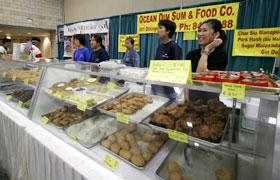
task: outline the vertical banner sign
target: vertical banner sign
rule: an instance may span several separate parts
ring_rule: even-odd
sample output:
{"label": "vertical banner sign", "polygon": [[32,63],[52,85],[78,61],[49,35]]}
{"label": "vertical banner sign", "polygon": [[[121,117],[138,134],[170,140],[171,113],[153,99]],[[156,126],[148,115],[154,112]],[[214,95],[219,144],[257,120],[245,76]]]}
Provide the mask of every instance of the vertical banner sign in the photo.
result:
{"label": "vertical banner sign", "polygon": [[173,83],[186,84],[190,84],[190,78],[192,77],[191,62],[190,60],[151,60],[148,74],[146,78],[146,79]]}
{"label": "vertical banner sign", "polygon": [[139,38],[139,34],[130,34],[128,35],[119,35],[118,40],[118,52],[125,52],[126,50],[125,44],[125,40],[130,37],[134,40],[134,48],[138,53],[140,49],[139,46],[139,42],[140,42]]}
{"label": "vertical banner sign", "polygon": [[209,19],[217,19],[221,21],[224,30],[231,30],[236,29],[239,6],[239,3],[229,3],[225,4],[218,5],[208,6],[193,8],[183,9],[179,10],[167,11],[152,13],[145,14],[141,14],[137,16],[137,33],[140,34],[152,33],[156,33],[158,26],[158,22],[165,19],[168,19],[175,22],[177,26],[176,32],[197,31],[199,26],[205,21]]}
{"label": "vertical banner sign", "polygon": [[280,45],[280,27],[276,28],[269,28],[257,29],[253,29],[235,30],[234,35],[234,39],[232,52],[232,56],[250,56],[271,57],[278,57]]}

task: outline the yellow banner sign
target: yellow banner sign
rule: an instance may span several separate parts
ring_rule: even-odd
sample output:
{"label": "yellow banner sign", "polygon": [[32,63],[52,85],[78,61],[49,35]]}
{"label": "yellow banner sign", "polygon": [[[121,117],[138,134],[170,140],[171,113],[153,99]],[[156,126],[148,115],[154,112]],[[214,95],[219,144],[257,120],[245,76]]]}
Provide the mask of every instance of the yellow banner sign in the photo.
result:
{"label": "yellow banner sign", "polygon": [[130,37],[134,40],[134,48],[138,53],[140,49],[139,46],[139,34],[130,34],[128,35],[119,35],[118,48],[118,52],[125,52],[126,50],[125,44],[125,40]]}
{"label": "yellow banner sign", "polygon": [[197,40],[197,36],[196,33],[198,32],[194,31],[187,31],[189,32],[184,32],[183,40]]}
{"label": "yellow banner sign", "polygon": [[175,22],[177,26],[176,32],[197,31],[199,26],[205,21],[209,19],[217,19],[221,21],[224,30],[231,30],[236,29],[238,12],[239,8],[239,3],[229,3],[225,4],[218,5],[208,6],[193,8],[178,10],[160,12],[144,14],[137,15],[137,33],[140,34],[152,33],[156,33],[158,28],[158,22],[165,19],[168,19]]}
{"label": "yellow banner sign", "polygon": [[191,61],[187,60],[151,60],[148,74],[146,78],[146,79],[173,83],[188,84],[191,82],[189,81],[192,76],[191,63]]}
{"label": "yellow banner sign", "polygon": [[234,41],[233,45],[232,56],[250,56],[271,57],[277,57],[279,53],[280,45],[280,28],[265,28],[261,29],[251,29],[239,30],[235,30],[234,35]]}

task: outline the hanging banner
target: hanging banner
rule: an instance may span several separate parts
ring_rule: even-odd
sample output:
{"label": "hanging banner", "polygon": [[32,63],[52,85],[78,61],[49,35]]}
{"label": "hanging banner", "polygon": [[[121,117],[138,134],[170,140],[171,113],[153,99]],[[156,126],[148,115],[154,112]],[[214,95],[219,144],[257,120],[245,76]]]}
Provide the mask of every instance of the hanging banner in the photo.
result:
{"label": "hanging banner", "polygon": [[128,35],[119,35],[118,40],[118,52],[124,52],[126,51],[125,42],[126,38],[130,37],[133,38],[134,42],[134,48],[138,53],[140,49],[139,46],[139,35],[137,34],[130,34]]}
{"label": "hanging banner", "polygon": [[234,35],[234,40],[233,45],[232,56],[250,56],[271,57],[277,57],[279,53],[280,43],[280,29],[279,27],[277,28],[271,28],[255,29],[235,30]]}
{"label": "hanging banner", "polygon": [[184,32],[183,40],[197,40],[197,34],[196,36],[197,32],[195,31],[187,31],[189,32]]}
{"label": "hanging banner", "polygon": [[193,8],[179,10],[167,11],[153,13],[145,14],[141,14],[137,16],[137,33],[140,34],[152,33],[156,33],[158,28],[158,22],[165,19],[168,19],[175,22],[177,26],[176,32],[197,31],[199,26],[205,21],[209,19],[217,19],[221,21],[224,30],[231,30],[236,29],[237,19],[239,7],[239,3],[230,3],[228,4],[224,4],[218,5],[208,6]]}
{"label": "hanging banner", "polygon": [[71,36],[75,34],[92,34],[101,33],[105,33],[109,32],[109,19],[105,19],[98,21],[94,21],[82,22],[74,24],[67,26],[69,25],[64,25],[64,36]]}

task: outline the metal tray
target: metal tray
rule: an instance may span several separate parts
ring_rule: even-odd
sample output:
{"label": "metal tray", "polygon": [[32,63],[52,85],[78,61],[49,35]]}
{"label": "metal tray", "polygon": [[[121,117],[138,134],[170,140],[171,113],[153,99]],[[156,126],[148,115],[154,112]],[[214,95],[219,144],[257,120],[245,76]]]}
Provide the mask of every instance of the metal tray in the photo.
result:
{"label": "metal tray", "polygon": [[[112,96],[109,96],[101,94],[97,94],[91,93],[93,95],[101,95],[107,97],[107,99],[105,100],[100,101],[96,101],[97,103],[96,105],[89,107],[85,108],[88,110],[91,110],[105,103],[110,101],[112,98]],[[63,101],[68,104],[74,105],[78,105],[78,103],[74,102],[69,99],[70,96],[69,96],[62,98]],[[59,97],[54,96],[57,98]]]}
{"label": "metal tray", "polygon": [[[137,166],[131,162],[123,158],[117,154],[116,154],[110,150],[105,147],[101,145],[101,141],[106,139],[110,136],[107,136],[100,141],[100,145],[103,149],[116,157],[121,159],[135,168],[141,170],[145,168],[153,159],[159,152],[161,149],[165,147],[168,142],[168,141],[160,148],[156,154],[152,155],[151,159],[142,167]],[[149,130],[152,129],[144,124],[137,124],[137,132],[141,135],[147,130]],[[144,152],[144,151],[142,150],[146,148],[144,146],[148,147],[148,143],[145,142],[140,140],[140,146],[137,140],[137,142],[141,150]],[[124,128],[112,134],[113,135],[120,131],[124,129]],[[154,135],[153,140],[159,135]]]}
{"label": "metal tray", "polygon": [[[32,99],[33,96],[35,91],[32,89],[21,89],[24,90],[33,90],[33,94],[30,98],[25,101],[22,101],[22,99],[12,97],[10,100],[14,102],[19,102],[20,101],[25,102],[31,99]],[[12,95],[10,93],[6,95]]]}
{"label": "metal tray", "polygon": [[177,143],[177,144],[171,151],[156,171],[157,177],[162,180],[168,180],[168,163],[176,161],[181,167],[181,171],[183,178],[189,177],[189,178],[202,180],[203,179],[212,180],[216,180],[216,171],[221,168],[225,169],[230,172],[231,176],[232,176],[232,180],[236,180],[236,170],[237,158],[236,154],[224,151],[220,151],[215,149],[202,149],[199,147],[190,147],[186,148],[186,144],[181,143]]}
{"label": "metal tray", "polygon": [[[85,113],[85,112],[83,113],[88,114],[88,117],[83,118],[79,120],[72,122],[64,126],[60,126],[62,127],[56,125],[50,121],[49,123],[58,128],[61,129],[67,128],[67,127],[72,125],[76,123],[78,123],[87,119],[93,116],[94,114],[94,112],[90,113]],[[57,110],[52,111],[41,116],[43,117],[50,113],[51,113],[55,111]]]}
{"label": "metal tray", "polygon": [[110,94],[111,93],[106,93],[98,92],[93,90],[91,91],[87,91],[87,93],[94,94],[98,94],[103,95],[110,96],[114,98],[117,98],[121,96],[129,91],[129,88],[119,87],[120,86],[116,87],[113,89],[117,89],[121,91],[122,91],[122,92],[116,95]]}
{"label": "metal tray", "polygon": [[[87,148],[91,148],[96,145],[100,143],[102,139],[103,141],[104,137],[107,137],[117,132],[125,126],[123,123],[119,123],[117,124],[116,120],[115,122],[117,126],[122,126],[117,128],[119,130],[111,132],[110,134],[103,137],[94,143],[90,145],[84,144],[83,142],[79,141],[77,141],[78,143]],[[89,119],[88,117],[87,119],[85,119],[83,120],[78,122],[74,122],[70,125],[64,128],[63,127],[65,134],[67,134],[69,136],[67,131],[68,129],[69,128],[74,125],[77,124],[81,123],[88,120]],[[90,117],[90,118],[94,118],[98,119],[102,114],[103,116],[106,115],[108,117],[112,118],[111,116],[104,114],[99,113],[95,115],[96,116]],[[104,120],[106,120],[105,118]]]}
{"label": "metal tray", "polygon": [[45,88],[44,93],[51,97],[59,100],[64,100],[62,99],[66,98],[70,96],[66,96],[62,98],[57,97],[55,94],[48,93],[46,92],[47,88],[46,90]]}
{"label": "metal tray", "polygon": [[[188,135],[188,142],[189,144],[193,144],[196,143],[201,144],[205,146],[212,147],[216,147],[221,145],[223,140],[224,140],[226,132],[227,131],[230,119],[229,117],[225,124],[224,128],[224,132],[222,137],[221,138],[219,143],[216,143],[208,141],[198,138]],[[163,127],[161,127],[152,123],[151,122],[150,118],[148,118],[145,120],[151,128],[158,130],[165,133],[168,133],[168,129]]]}
{"label": "metal tray", "polygon": [[[268,94],[276,94],[280,93],[280,89],[279,87],[275,88],[277,87],[266,87],[254,86],[246,85],[246,91],[261,93]],[[198,80],[192,80],[193,84],[197,85],[206,86],[211,86],[213,87],[222,88],[222,83],[220,82],[203,81]],[[277,84],[272,81],[268,79],[270,82],[271,83],[277,86],[278,86]]]}
{"label": "metal tray", "polygon": [[[157,96],[144,94],[147,95],[145,96],[152,97],[153,101],[153,103],[152,104],[148,104],[144,106],[141,110],[139,110],[135,113],[131,115],[129,115],[130,119],[130,121],[138,123],[142,122],[145,119],[158,109],[165,105],[169,100],[168,98]],[[104,110],[103,107],[112,102],[109,102],[103,105],[103,106],[98,108],[98,110],[106,114],[116,117],[117,115],[118,114],[114,113]],[[130,94],[135,93],[139,94],[143,94],[145,93],[133,92],[129,92],[131,93],[122,96],[116,99],[117,100]]]}

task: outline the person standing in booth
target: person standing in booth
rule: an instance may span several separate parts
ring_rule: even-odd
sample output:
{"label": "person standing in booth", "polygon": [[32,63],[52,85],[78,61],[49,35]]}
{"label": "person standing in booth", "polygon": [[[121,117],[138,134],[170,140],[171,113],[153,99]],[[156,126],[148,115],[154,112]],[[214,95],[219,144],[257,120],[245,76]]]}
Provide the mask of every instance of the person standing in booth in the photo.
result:
{"label": "person standing in booth", "polygon": [[3,43],[0,47],[0,55],[3,54],[7,55],[11,44],[11,40],[9,39],[5,39],[7,38],[3,39]]}
{"label": "person standing in booth", "polygon": [[[177,43],[172,40],[172,36],[174,35],[176,28],[176,24],[173,22],[169,20],[163,20],[158,23],[158,29],[157,33],[158,37],[162,42],[163,43],[158,46],[156,53],[155,60],[181,60],[182,58],[182,52],[181,48],[177,45]],[[169,103],[166,104],[167,107],[169,105],[176,101],[177,94],[174,89],[173,87],[162,86],[156,85],[152,85],[152,94],[166,97],[170,99]]]}
{"label": "person standing in booth", "polygon": [[[228,61],[227,54],[225,50],[225,46],[227,38],[225,33],[222,29],[222,25],[220,21],[215,19],[209,19],[201,24],[198,30],[198,41],[201,48],[188,52],[186,59],[191,60],[192,66],[192,71],[198,73],[203,71],[214,70],[225,70]],[[200,98],[205,100],[205,103],[209,99],[218,98],[218,94],[214,93],[208,93],[206,94],[201,91],[198,91],[185,89],[184,95],[186,100],[194,101]]]}
{"label": "person standing in booth", "polygon": [[80,35],[75,35],[74,38],[75,45],[79,48],[74,51],[74,56],[73,60],[76,61],[89,62],[90,58],[90,54],[91,54],[88,48],[86,47],[85,46],[86,43],[85,38],[84,36],[79,34]]}
{"label": "person standing in booth", "polygon": [[94,50],[94,53],[93,51],[90,58],[90,62],[95,63],[100,63],[100,62],[109,60],[109,56],[106,50],[105,49],[104,45],[102,43],[102,37],[100,35],[96,34],[97,35],[92,35],[91,38],[91,48],[95,49]]}
{"label": "person standing in booth", "polygon": [[130,37],[128,37],[125,41],[125,45],[127,49],[124,56],[123,61],[126,66],[133,67],[139,67],[140,63],[140,57],[136,50],[134,48],[134,39]]}

